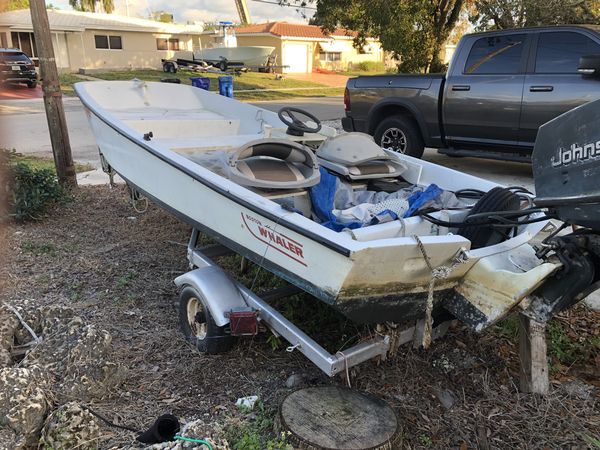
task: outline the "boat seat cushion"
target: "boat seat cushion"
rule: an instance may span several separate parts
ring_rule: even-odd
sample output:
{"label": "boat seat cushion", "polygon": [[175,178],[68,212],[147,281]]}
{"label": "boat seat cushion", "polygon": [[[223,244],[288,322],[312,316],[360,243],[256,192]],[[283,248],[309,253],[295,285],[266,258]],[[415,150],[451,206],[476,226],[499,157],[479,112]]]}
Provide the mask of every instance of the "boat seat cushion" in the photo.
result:
{"label": "boat seat cushion", "polygon": [[398,177],[406,170],[405,166],[395,161],[387,160],[379,160],[371,161],[356,165],[346,165],[325,160],[326,159],[318,158],[319,164],[333,172],[343,176],[351,180],[357,180],[377,178]]}
{"label": "boat seat cushion", "polygon": [[315,155],[309,148],[301,144],[286,140],[272,139],[260,139],[249,143],[241,147],[230,156],[229,162],[230,178],[240,185],[269,189],[295,189],[312,186],[319,182],[320,176]]}
{"label": "boat seat cushion", "polygon": [[317,151],[318,160],[320,165],[335,173],[343,176],[351,180],[356,180],[391,177],[397,177],[407,170],[405,165],[385,152],[381,147],[374,142],[372,137],[363,133],[348,133],[325,140]]}

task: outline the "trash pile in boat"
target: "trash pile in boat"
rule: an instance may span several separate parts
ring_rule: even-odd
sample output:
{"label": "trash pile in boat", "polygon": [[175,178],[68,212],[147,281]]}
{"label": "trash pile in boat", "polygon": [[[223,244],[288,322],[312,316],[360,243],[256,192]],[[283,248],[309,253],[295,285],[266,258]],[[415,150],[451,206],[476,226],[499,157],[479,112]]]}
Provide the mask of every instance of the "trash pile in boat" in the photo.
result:
{"label": "trash pile in boat", "polygon": [[82,318],[74,315],[71,309],[59,306],[25,309],[0,304],[0,449],[17,450],[39,445],[54,448],[84,448],[99,439],[100,427],[95,418],[82,405],[95,399],[103,398],[118,387],[124,376],[124,369],[110,360],[111,338],[109,333],[92,325],[86,325]]}
{"label": "trash pile in boat", "polygon": [[396,220],[414,215],[417,211],[427,208],[443,209],[461,207],[466,204],[458,199],[454,193],[443,190],[434,184],[429,184],[425,189],[400,180],[386,181],[377,180],[367,184],[367,190],[354,191],[350,183],[332,174],[322,167],[320,183],[310,188],[310,196],[314,212],[313,220],[328,228],[338,231],[345,229],[354,229]]}

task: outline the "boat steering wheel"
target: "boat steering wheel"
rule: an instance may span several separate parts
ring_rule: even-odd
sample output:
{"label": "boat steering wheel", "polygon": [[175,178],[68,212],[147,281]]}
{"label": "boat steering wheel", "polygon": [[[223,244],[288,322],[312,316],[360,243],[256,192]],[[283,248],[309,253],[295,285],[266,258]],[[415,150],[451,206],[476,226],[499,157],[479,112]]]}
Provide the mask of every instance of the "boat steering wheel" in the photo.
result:
{"label": "boat steering wheel", "polygon": [[[278,117],[284,124],[288,126],[286,133],[295,136],[302,136],[306,133],[318,133],[322,128],[320,120],[310,113],[301,109],[293,107],[283,107],[278,112]],[[298,119],[294,113],[302,115],[306,117],[316,124],[314,127],[310,127],[306,122]]]}

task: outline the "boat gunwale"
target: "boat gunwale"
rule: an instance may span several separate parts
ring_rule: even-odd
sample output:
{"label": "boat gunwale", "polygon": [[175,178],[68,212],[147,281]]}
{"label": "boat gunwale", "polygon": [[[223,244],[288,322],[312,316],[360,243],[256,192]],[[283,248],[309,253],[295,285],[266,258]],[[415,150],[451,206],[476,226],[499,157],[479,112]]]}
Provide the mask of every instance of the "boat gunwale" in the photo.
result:
{"label": "boat gunwale", "polygon": [[[369,249],[375,249],[381,246],[388,247],[385,243],[388,239],[379,239],[377,245],[372,241],[367,245],[363,242],[351,241],[353,248],[326,237],[300,224],[286,220],[286,216],[289,212],[280,215],[261,206],[230,191],[228,187],[222,186],[214,181],[207,178],[169,156],[164,149],[156,148],[137,138],[126,129],[119,127],[115,120],[110,120],[112,115],[111,110],[102,107],[91,97],[88,101],[85,97],[90,95],[84,86],[95,82],[81,82],[74,85],[75,91],[84,106],[102,122],[138,147],[143,149],[153,156],[166,163],[222,196],[247,209],[289,229],[290,230],[346,257],[351,257],[354,253]],[[531,239],[531,235],[526,232],[494,246],[468,251],[470,258],[477,259],[506,251],[511,248],[521,245]],[[441,237],[424,235],[420,237],[426,245],[430,238],[434,239]],[[99,110],[104,110],[110,115],[106,117],[99,114]],[[449,235],[454,239],[468,242],[463,238],[457,239],[460,235]],[[165,150],[178,156],[177,152],[167,149]],[[405,236],[400,239],[410,239],[412,236]],[[244,189],[244,187],[233,183],[237,187]],[[325,228],[324,232],[331,231]],[[246,189],[252,195],[252,191]],[[261,199],[265,198],[257,194]],[[447,240],[450,236],[444,236]],[[538,227],[533,227],[538,231]]]}
{"label": "boat gunwale", "polygon": [[233,194],[225,188],[199,175],[195,172],[131,135],[107,119],[101,116],[98,112],[87,100],[78,87],[76,82],[74,88],[80,100],[84,106],[100,120],[119,134],[169,165],[181,171],[200,183],[240,205],[299,234],[325,246],[330,249],[347,257],[351,256],[353,251],[347,247],[323,237],[299,225],[285,219],[285,215],[279,216],[271,212]]}

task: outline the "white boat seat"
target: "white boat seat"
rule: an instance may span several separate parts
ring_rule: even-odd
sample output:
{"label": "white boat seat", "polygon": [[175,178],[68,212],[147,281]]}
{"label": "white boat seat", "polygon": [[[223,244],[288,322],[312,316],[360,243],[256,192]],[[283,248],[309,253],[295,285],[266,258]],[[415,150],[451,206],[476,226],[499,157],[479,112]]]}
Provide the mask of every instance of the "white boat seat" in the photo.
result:
{"label": "white boat seat", "polygon": [[242,146],[229,157],[229,178],[240,185],[268,189],[295,189],[313,186],[320,181],[320,174],[318,164],[315,156],[311,149],[301,144],[282,139],[259,139]]}
{"label": "white boat seat", "polygon": [[322,166],[333,172],[352,180],[359,180],[392,177],[397,177],[407,170],[406,166],[385,153],[374,141],[372,137],[363,133],[347,133],[326,140],[317,151],[318,162]]}
{"label": "white boat seat", "polygon": [[402,165],[388,161],[372,161],[357,165],[345,165],[328,161],[318,157],[319,164],[329,170],[352,180],[358,180],[374,178],[391,177],[399,177],[404,170]]}

